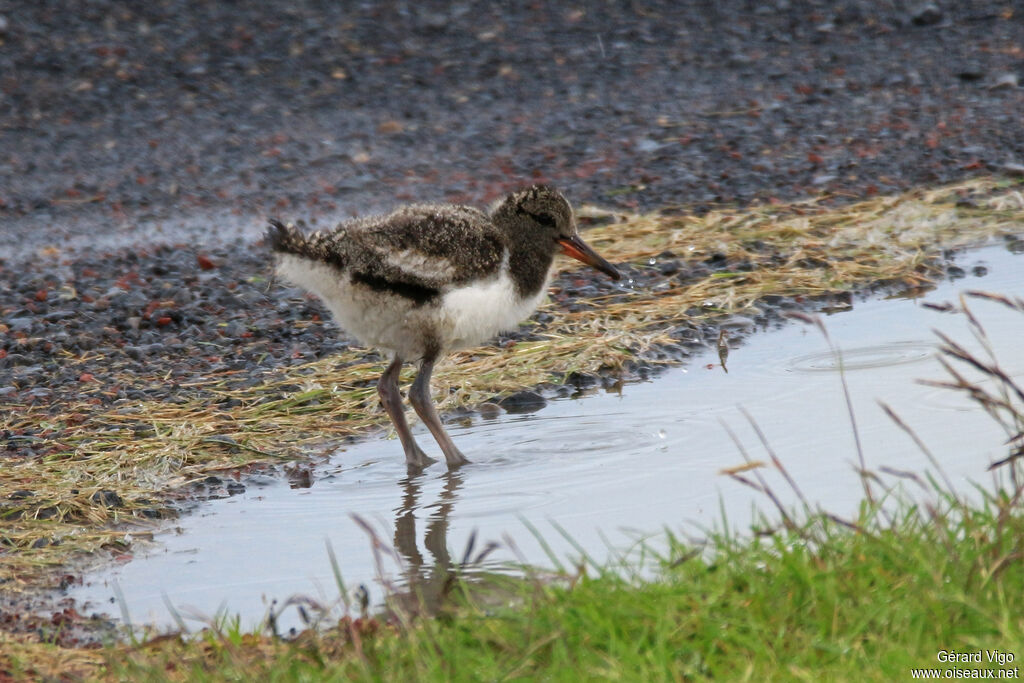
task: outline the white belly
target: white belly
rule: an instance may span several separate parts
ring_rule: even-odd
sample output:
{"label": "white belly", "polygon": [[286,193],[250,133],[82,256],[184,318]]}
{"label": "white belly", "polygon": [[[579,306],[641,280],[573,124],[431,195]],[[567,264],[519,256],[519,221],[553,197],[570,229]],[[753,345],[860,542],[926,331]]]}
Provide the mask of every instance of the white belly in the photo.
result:
{"label": "white belly", "polygon": [[408,298],[351,283],[347,275],[330,266],[290,254],[281,255],[277,270],[281,276],[317,295],[326,305],[339,325],[365,345],[390,351],[408,360],[423,358],[432,340],[443,351],[466,348],[478,345],[500,332],[514,329],[534,311],[546,294],[546,283],[535,296],[523,299],[517,295],[514,284],[502,268],[497,277],[443,293],[439,302],[417,305]]}
{"label": "white belly", "polygon": [[535,296],[523,299],[518,296],[513,281],[502,268],[499,276],[490,280],[448,292],[443,296],[440,309],[442,319],[446,322],[441,330],[443,345],[446,349],[460,349],[475,346],[501,332],[515,329],[521,321],[530,316],[547,293],[547,281]]}

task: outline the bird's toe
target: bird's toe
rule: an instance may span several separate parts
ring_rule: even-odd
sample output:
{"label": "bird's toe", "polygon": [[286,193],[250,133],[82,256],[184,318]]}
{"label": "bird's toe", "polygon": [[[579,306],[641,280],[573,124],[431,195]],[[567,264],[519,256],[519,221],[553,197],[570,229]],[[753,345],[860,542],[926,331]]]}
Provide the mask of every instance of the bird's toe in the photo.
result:
{"label": "bird's toe", "polygon": [[470,463],[470,462],[461,452],[456,449],[454,452],[445,453],[446,460],[449,470],[453,470]]}
{"label": "bird's toe", "polygon": [[418,446],[411,452],[406,454],[407,465],[411,471],[414,469],[419,470],[423,469],[438,461],[437,460],[427,455]]}

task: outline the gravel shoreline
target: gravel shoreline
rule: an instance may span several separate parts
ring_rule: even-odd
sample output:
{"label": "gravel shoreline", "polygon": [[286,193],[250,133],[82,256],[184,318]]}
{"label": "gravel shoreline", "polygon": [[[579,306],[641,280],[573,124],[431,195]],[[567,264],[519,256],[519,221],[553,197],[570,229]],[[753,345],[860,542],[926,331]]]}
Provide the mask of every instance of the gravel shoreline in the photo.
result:
{"label": "gravel shoreline", "polygon": [[880,3],[865,0],[690,3],[603,3],[599,8],[485,3],[307,2],[295,6],[226,4],[209,0],[165,0],[141,5],[127,0],[98,0],[73,13],[56,3],[0,3],[0,254],[34,260],[37,249],[186,243],[227,245],[256,239],[268,215],[329,221],[411,200],[452,200],[483,204],[524,183],[542,179],[558,185],[573,201],[642,209],[681,205],[698,211],[713,205],[813,196],[862,197],[1017,168],[1024,162],[1020,113],[1024,108],[1024,22],[1012,1]]}

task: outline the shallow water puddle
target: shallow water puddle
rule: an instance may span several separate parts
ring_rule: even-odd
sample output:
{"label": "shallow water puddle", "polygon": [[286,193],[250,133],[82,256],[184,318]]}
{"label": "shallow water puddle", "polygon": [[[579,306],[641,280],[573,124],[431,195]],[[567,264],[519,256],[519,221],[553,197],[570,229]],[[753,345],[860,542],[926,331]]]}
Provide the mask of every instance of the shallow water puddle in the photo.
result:
{"label": "shallow water puddle", "polygon": [[[599,562],[667,529],[699,538],[702,530],[721,525],[723,510],[734,527],[745,528],[754,507],[768,511],[770,502],[718,473],[743,461],[723,422],[733,430],[753,459],[768,459],[738,405],[750,412],[801,489],[813,501],[841,515],[852,514],[863,493],[853,467],[857,453],[834,357],[817,329],[795,321],[779,330],[754,333],[730,353],[725,374],[714,350],[647,383],[626,385],[620,393],[552,401],[539,413],[475,420],[468,426],[449,425],[450,434],[474,463],[451,476],[440,463],[414,479],[407,479],[400,446],[395,440],[379,439],[352,445],[315,470],[310,488],[290,488],[287,482],[268,478],[248,483],[246,493],[202,505],[197,512],[179,519],[175,530],[157,535],[154,550],[93,578],[70,594],[84,603],[81,610],[120,613],[113,597],[117,583],[133,622],[175,626],[167,602],[184,615],[228,612],[250,627],[261,622],[269,602],[300,594],[335,604],[339,597],[325,544],[329,540],[348,586],[366,585],[374,602],[382,595],[377,570],[399,583],[403,572],[391,556],[376,563],[369,535],[352,517],[353,512],[367,521],[383,543],[396,548],[403,564],[429,578],[433,565],[459,559],[475,531],[478,551],[489,540],[503,543],[488,559],[551,565],[532,524],[559,559],[578,555],[575,543]],[[967,288],[1018,295],[1024,288],[1021,260],[998,246],[964,254],[958,261],[969,274],[918,299],[855,301],[853,310],[824,317],[832,339],[843,351],[847,378],[868,468],[889,467],[921,473],[929,466],[925,455],[883,413],[876,400],[886,401],[923,439],[955,483],[992,481],[986,465],[1007,455],[1004,431],[958,394],[916,383],[921,378],[946,379],[936,360],[934,327],[976,351],[965,317],[922,307],[921,303],[954,301]],[[996,304],[974,299],[970,304],[991,339],[1003,367],[1013,376],[1024,376],[1024,317]],[[786,503],[796,502],[777,475],[765,473]],[[435,456],[436,446],[420,426],[419,442]],[[283,616],[282,626],[299,625],[294,609]]]}

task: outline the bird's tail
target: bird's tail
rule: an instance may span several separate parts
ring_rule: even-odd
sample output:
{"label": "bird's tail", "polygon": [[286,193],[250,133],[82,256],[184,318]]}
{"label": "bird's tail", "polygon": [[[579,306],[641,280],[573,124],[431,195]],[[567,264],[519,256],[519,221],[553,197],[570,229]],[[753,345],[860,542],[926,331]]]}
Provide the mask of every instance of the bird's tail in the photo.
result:
{"label": "bird's tail", "polygon": [[307,240],[299,230],[293,226],[287,226],[275,219],[269,219],[270,226],[264,239],[274,253],[289,253],[304,256],[307,248]]}

